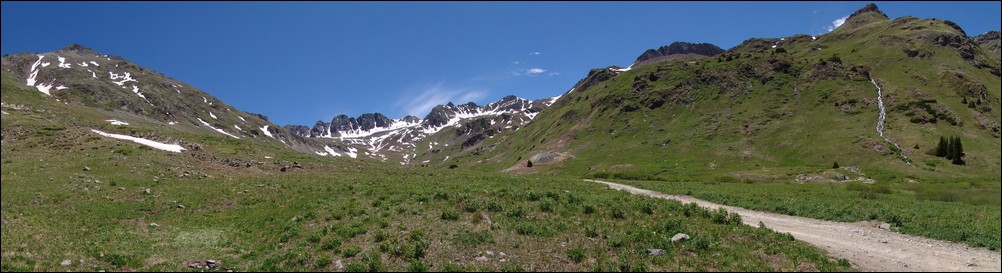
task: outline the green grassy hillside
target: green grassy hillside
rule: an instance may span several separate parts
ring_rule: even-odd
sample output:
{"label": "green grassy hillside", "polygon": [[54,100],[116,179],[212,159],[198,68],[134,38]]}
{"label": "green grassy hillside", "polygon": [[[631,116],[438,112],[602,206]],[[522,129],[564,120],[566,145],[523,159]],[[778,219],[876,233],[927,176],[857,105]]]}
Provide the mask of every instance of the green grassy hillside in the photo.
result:
{"label": "green grassy hillside", "polygon": [[[203,271],[198,266],[212,265],[211,271],[277,271],[281,270],[360,271],[512,271],[535,270],[670,271],[849,270],[847,261],[834,261],[819,250],[780,233],[740,225],[739,217],[664,200],[638,197],[579,180],[400,168],[376,162],[304,155],[268,141],[245,138],[238,140],[200,130],[187,131],[140,122],[115,127],[106,123],[107,111],[63,104],[3,77],[1,202],[2,206],[2,271],[130,271],[134,270]],[[90,128],[183,145],[187,150],[177,154],[96,135]],[[683,242],[669,241],[677,233],[688,233],[693,239]],[[664,249],[664,255],[648,255],[648,248]]]}
{"label": "green grassy hillside", "polygon": [[[699,183],[744,182],[723,192],[731,197],[710,199],[735,205],[764,204],[761,208],[791,214],[846,221],[874,220],[908,222],[902,232],[998,248],[998,225],[988,224],[999,219],[1001,143],[999,138],[1000,82],[997,60],[974,44],[954,23],[905,17],[891,20],[875,12],[862,12],[831,33],[817,37],[801,35],[776,39],[751,39],[719,56],[693,61],[666,62],[642,66],[626,72],[599,71],[612,76],[585,89],[572,91],[538,115],[534,121],[505,140],[494,140],[483,145],[494,149],[485,154],[455,157],[461,168],[520,173],[556,174],[569,176],[663,181],[664,186],[649,186],[674,192],[684,189],[710,193],[720,188],[680,186],[677,182],[690,181]],[[931,154],[941,137],[960,136],[964,147],[966,165],[954,165],[948,160]],[[864,199],[894,205],[893,214],[874,206],[835,212],[804,209],[821,204],[846,203]],[[902,149],[882,140],[876,130],[879,113],[876,88],[871,80],[880,86],[887,111],[885,135]],[[823,196],[830,187],[851,198],[833,198],[823,202],[794,198],[802,189]],[[848,190],[851,180],[863,187],[885,188],[889,195]],[[542,154],[558,155],[554,161],[536,162],[528,169],[526,161]],[[984,211],[972,223],[956,210]],[[765,200],[743,193],[764,191]],[[936,208],[924,213],[921,208],[941,205],[948,210]],[[786,202],[793,203],[784,209],[770,206]],[[910,208],[926,216],[911,216]],[[774,187],[774,183],[798,185]]]}

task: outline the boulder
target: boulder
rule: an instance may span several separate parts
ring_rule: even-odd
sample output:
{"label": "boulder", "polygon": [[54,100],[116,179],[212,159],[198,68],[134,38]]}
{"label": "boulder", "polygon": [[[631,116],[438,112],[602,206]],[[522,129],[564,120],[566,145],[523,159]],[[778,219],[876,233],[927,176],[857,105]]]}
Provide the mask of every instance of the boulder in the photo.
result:
{"label": "boulder", "polygon": [[675,234],[671,239],[672,242],[683,242],[690,239],[690,236],[686,234],[682,233],[677,233],[679,234]]}

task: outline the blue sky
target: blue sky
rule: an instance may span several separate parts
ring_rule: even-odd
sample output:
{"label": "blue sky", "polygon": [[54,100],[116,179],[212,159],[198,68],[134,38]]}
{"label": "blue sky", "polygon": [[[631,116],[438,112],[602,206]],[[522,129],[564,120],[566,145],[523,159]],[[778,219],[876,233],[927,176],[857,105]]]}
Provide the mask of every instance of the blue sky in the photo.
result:
{"label": "blue sky", "polygon": [[[393,3],[263,2],[209,3],[199,2],[1,2],[2,54],[52,51],[77,42],[106,54],[118,55],[199,88],[240,109],[269,116],[275,124],[311,124],[343,113],[353,116],[376,111],[396,119],[410,113],[422,118],[432,106],[449,101],[487,103],[508,95],[536,99],[561,95],[592,68],[614,65],[628,66],[641,52],[677,41],[714,43],[726,50],[751,37],[783,37],[798,34],[823,34],[837,20],[864,6],[867,2],[485,2],[465,3],[443,2]],[[875,2],[891,19],[906,15],[955,21],[971,35],[1000,29],[1001,2]]]}

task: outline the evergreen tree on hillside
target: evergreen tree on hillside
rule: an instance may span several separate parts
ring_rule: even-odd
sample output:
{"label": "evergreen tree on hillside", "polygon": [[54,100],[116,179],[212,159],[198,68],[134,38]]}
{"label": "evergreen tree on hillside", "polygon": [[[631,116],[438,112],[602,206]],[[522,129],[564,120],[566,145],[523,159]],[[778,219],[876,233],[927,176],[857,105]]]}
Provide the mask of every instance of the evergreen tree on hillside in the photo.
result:
{"label": "evergreen tree on hillside", "polygon": [[953,147],[954,148],[950,149],[954,151],[954,157],[952,163],[958,165],[964,165],[965,163],[962,158],[964,157],[963,146],[961,140],[959,137],[955,137],[954,141],[953,142]]}
{"label": "evergreen tree on hillside", "polygon": [[526,162],[528,163],[527,164],[526,166],[530,168],[533,167],[533,164],[531,160],[530,160]]}
{"label": "evergreen tree on hillside", "polygon": [[945,138],[941,136],[938,145],[936,149],[935,155],[938,157],[946,157],[948,152],[948,146],[947,142]]}
{"label": "evergreen tree on hillside", "polygon": [[951,137],[947,142],[947,149],[946,158],[950,160],[954,159],[956,154],[955,145],[955,138]]}

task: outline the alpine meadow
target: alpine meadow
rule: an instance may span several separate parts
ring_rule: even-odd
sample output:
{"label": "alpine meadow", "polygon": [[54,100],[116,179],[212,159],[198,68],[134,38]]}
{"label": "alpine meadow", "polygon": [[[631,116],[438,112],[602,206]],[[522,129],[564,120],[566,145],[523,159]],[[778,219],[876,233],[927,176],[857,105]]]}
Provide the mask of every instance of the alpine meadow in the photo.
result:
{"label": "alpine meadow", "polygon": [[[1002,55],[999,31],[970,34],[952,20],[905,16],[892,18],[873,3],[865,4],[824,32],[769,38],[740,37],[740,43],[726,49],[710,43],[660,37],[627,66],[585,67],[542,63],[551,51],[513,54],[500,75],[470,80],[470,87],[493,81],[518,81],[536,97],[500,95],[471,87],[453,93],[444,79],[424,93],[410,92],[396,103],[378,91],[326,89],[313,94],[276,70],[304,73],[326,86],[351,78],[375,87],[402,79],[383,59],[406,65],[427,60],[404,49],[362,56],[371,66],[333,71],[347,64],[332,63],[310,68],[268,64],[270,60],[364,55],[343,50],[262,52],[250,60],[230,59],[227,47],[259,48],[266,44],[320,43],[325,32],[285,41],[295,30],[262,29],[250,44],[215,45],[189,40],[185,45],[257,71],[240,79],[264,90],[196,87],[221,73],[197,64],[182,67],[204,77],[177,79],[140,64],[148,60],[160,68],[174,52],[147,52],[136,58],[74,40],[51,52],[7,52],[15,43],[33,45],[34,36],[5,35],[2,63],[2,173],[0,262],[3,272],[66,271],[169,271],[220,272],[263,271],[411,272],[576,271],[615,272],[680,271],[1002,271],[1002,131]],[[274,15],[320,4],[371,11],[390,10],[393,5],[414,5],[406,13],[432,13],[442,5],[470,11],[482,4],[508,16],[506,5],[568,5],[566,16],[587,18],[592,6],[569,8],[573,3],[268,3],[254,15],[266,24],[293,19]],[[499,33],[461,32],[437,46],[445,48],[473,47],[477,38],[507,46]],[[325,101],[335,110],[311,125],[288,122],[286,116],[315,119],[307,110],[310,101]],[[361,12],[352,24],[326,26],[333,32],[356,27],[378,37],[375,15]],[[307,99],[279,113],[267,113],[245,101],[275,104],[289,96]],[[560,92],[533,86],[567,76],[577,77]],[[481,69],[430,63],[424,73]],[[121,36],[168,40],[181,30]],[[204,10],[223,13],[242,4],[215,3]],[[460,24],[478,17],[456,14],[441,18]],[[147,27],[156,29],[176,27],[151,17]],[[24,7],[4,2],[4,18]],[[179,3],[147,3],[173,13]],[[731,5],[736,3],[658,3],[666,5]],[[288,81],[288,89],[267,89],[272,82]],[[370,107],[361,97],[382,99],[380,107]],[[393,41],[400,47],[419,47],[418,42]],[[14,22],[17,27],[35,31],[34,25]],[[247,98],[231,105],[223,97]],[[346,35],[337,43],[358,43]],[[154,15],[156,8],[136,9]]]}

